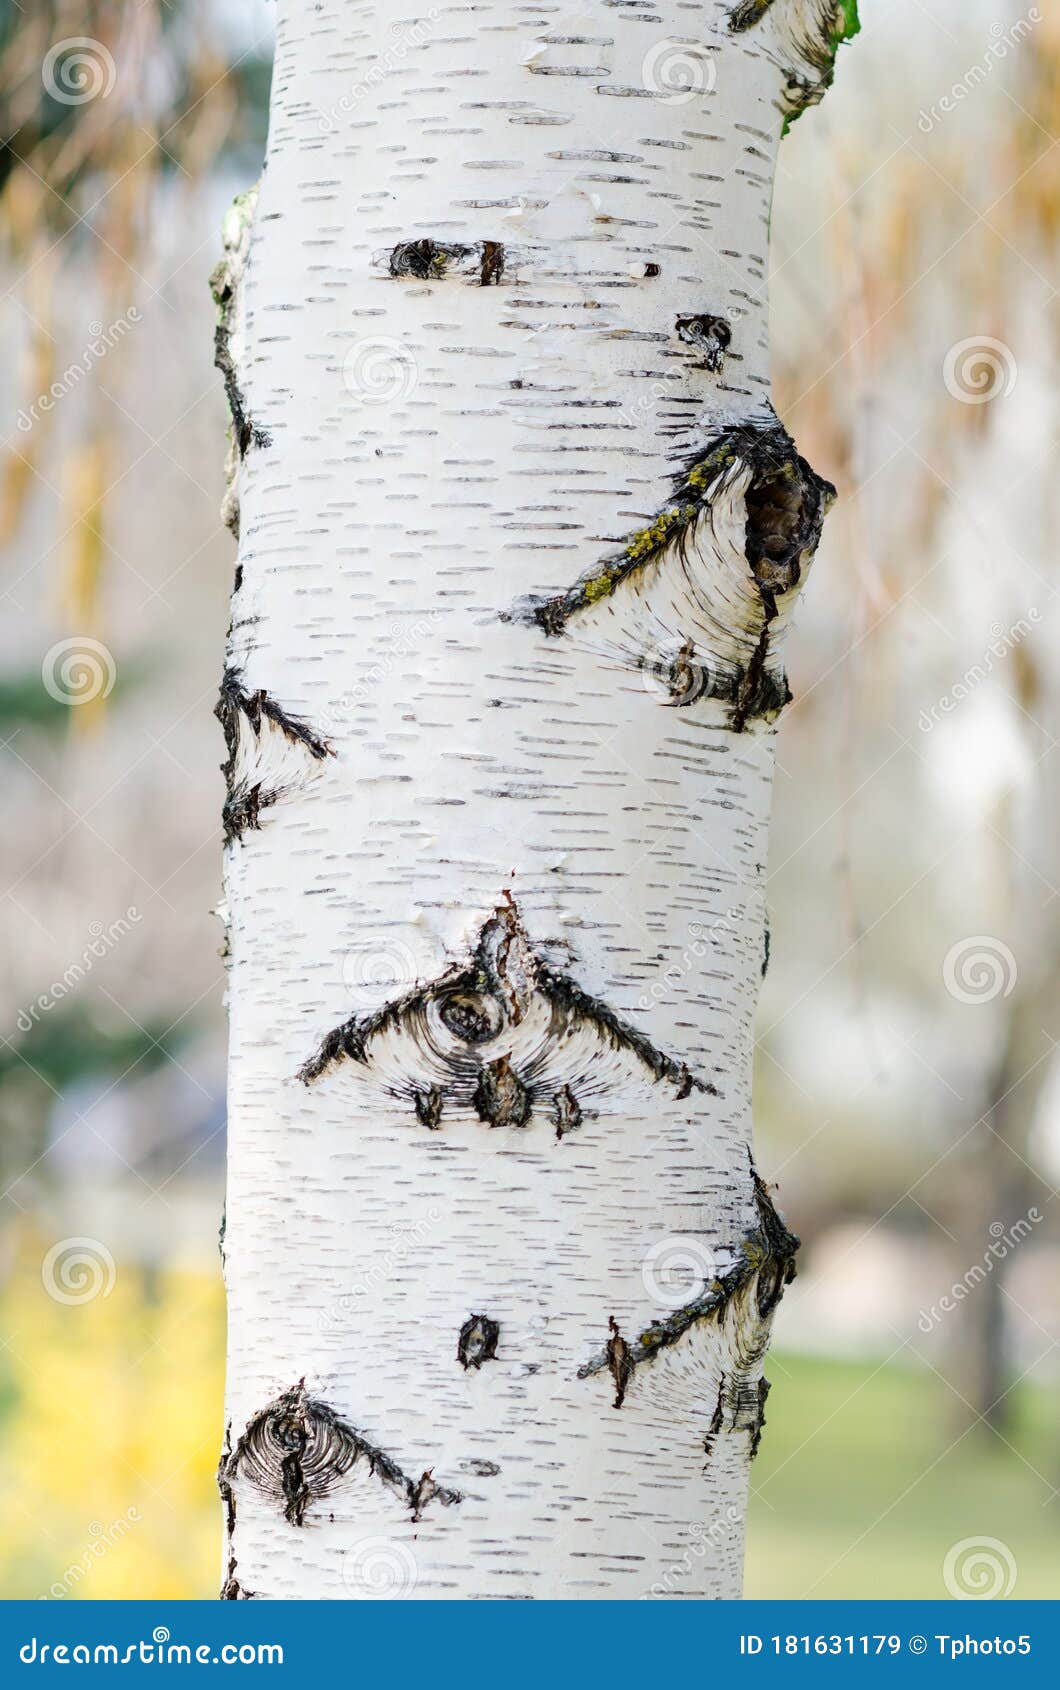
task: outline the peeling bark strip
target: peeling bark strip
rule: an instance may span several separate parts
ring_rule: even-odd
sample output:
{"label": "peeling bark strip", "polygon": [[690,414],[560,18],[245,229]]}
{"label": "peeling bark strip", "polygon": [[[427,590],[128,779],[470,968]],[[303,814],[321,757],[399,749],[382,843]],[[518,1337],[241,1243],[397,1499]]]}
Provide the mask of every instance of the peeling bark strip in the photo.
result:
{"label": "peeling bark strip", "polygon": [[704,1453],[709,1461],[714,1453],[719,1435],[724,1431],[745,1431],[749,1433],[748,1459],[753,1461],[758,1453],[765,1421],[765,1403],[771,1388],[770,1382],[763,1376],[750,1380],[738,1374],[731,1377],[723,1372],[720,1376],[715,1407],[704,1440]]}
{"label": "peeling bark strip", "polygon": [[749,1428],[751,1432],[751,1439],[749,1453],[750,1459],[754,1460],[758,1453],[760,1446],[762,1434],[766,1422],[765,1405],[771,1386],[770,1381],[763,1376],[758,1380],[757,1391],[756,1416],[753,1425]]}
{"label": "peeling bark strip", "polygon": [[457,1357],[465,1371],[470,1367],[480,1369],[483,1362],[495,1358],[500,1332],[499,1324],[488,1316],[473,1313],[461,1328],[458,1341]]}
{"label": "peeling bark strip", "polygon": [[[671,702],[687,703],[701,697],[718,697],[731,703],[730,726],[741,732],[752,717],[773,717],[790,697],[783,669],[775,664],[771,632],[784,603],[792,598],[816,550],[834,487],[813,472],[775,417],[768,423],[733,427],[720,434],[676,477],[672,500],[616,554],[560,596],[545,600],[523,599],[510,614],[513,619],[535,624],[550,636],[564,635],[572,618],[606,608],[623,617],[633,640],[644,644],[656,593],[691,624],[680,652],[664,666],[650,648],[635,659],[639,667],[667,675]],[[724,567],[737,561],[737,543],[746,569],[741,588],[746,605],[743,627],[731,628],[732,608]]]}
{"label": "peeling bark strip", "polygon": [[249,693],[243,686],[240,670],[227,667],[222,679],[219,698],[214,713],[223,728],[228,756],[222,767],[228,794],[221,814],[226,845],[248,830],[260,828],[260,811],[277,802],[286,792],[303,783],[306,773],[288,767],[283,745],[295,747],[316,762],[334,754],[331,745],[303,721],[287,712],[262,689]]}
{"label": "peeling bark strip", "polygon": [[[767,1188],[752,1165],[751,1171],[760,1224],[724,1256],[733,1258],[732,1267],[705,1283],[699,1296],[643,1330],[636,1342],[627,1346],[629,1378],[638,1364],[652,1359],[659,1351],[674,1344],[698,1321],[723,1321],[733,1311],[737,1323],[732,1346],[741,1369],[760,1359],[768,1342],[770,1319],[786,1287],[796,1275],[795,1255],[801,1242],[786,1226],[772,1202]],[[578,1369],[578,1378],[587,1378],[608,1368],[614,1375],[610,1340],[604,1351]]]}
{"label": "peeling bark strip", "polygon": [[327,1405],[308,1396],[303,1380],[252,1418],[232,1452],[222,1460],[221,1474],[228,1488],[235,1479],[243,1477],[263,1494],[284,1502],[284,1517],[291,1525],[302,1526],[310,1505],[329,1495],[359,1461],[365,1461],[371,1474],[407,1504],[415,1521],[432,1498],[445,1507],[463,1500],[459,1492],[435,1483],[430,1470],[414,1481],[401,1471],[399,1465]]}
{"label": "peeling bark strip", "polygon": [[369,1067],[383,1050],[387,1068],[402,1067],[408,1083],[391,1094],[409,1096],[416,1119],[433,1131],[440,1126],[446,1105],[470,1106],[489,1127],[526,1127],[535,1105],[550,1105],[559,1138],[583,1119],[577,1091],[592,1074],[601,1048],[631,1053],[655,1082],[669,1083],[680,1100],[695,1092],[718,1096],[714,1084],[693,1076],[686,1064],[661,1052],[639,1031],[580,989],[570,978],[551,970],[534,950],[511,898],[484,923],[469,964],[455,967],[430,984],[391,1001],[373,1014],[353,1017],[331,1031],[298,1075],[308,1086],[345,1059]]}
{"label": "peeling bark strip", "polygon": [[251,422],[246,410],[229,344],[229,331],[224,319],[216,325],[214,366],[222,373],[232,421],[233,435],[240,459],[245,457],[250,446],[269,447],[272,443],[272,437],[266,430]]}
{"label": "peeling bark strip", "polygon": [[272,443],[270,433],[252,422],[248,415],[240,383],[233,343],[241,328],[243,278],[249,244],[250,228],[257,197],[257,188],[237,197],[226,219],[223,234],[224,253],[210,277],[211,291],[218,313],[215,335],[215,367],[222,373],[231,416],[233,440],[240,460],[245,457],[251,445],[268,448]]}

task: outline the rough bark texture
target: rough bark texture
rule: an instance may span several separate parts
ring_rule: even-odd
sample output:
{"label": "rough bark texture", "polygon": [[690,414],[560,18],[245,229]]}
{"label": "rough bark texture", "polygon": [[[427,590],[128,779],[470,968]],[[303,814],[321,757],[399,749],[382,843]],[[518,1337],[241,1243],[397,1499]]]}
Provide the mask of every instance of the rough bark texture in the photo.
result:
{"label": "rough bark texture", "polygon": [[782,646],[832,490],[801,458],[770,408],[765,277],[773,159],[784,122],[825,87],[853,9],[819,0],[587,5],[574,15],[491,4],[415,18],[353,0],[280,1],[269,148],[260,190],[236,208],[218,278],[219,360],[232,403],[240,554],[221,717],[229,740],[226,875],[230,928],[229,1433],[221,1471],[227,1597],[718,1597],[739,1593],[747,1478],[764,1419],[763,1353],[797,1243],[778,1215],[749,1151],[753,1020],[765,946],[763,887],[775,717],[788,696]]}

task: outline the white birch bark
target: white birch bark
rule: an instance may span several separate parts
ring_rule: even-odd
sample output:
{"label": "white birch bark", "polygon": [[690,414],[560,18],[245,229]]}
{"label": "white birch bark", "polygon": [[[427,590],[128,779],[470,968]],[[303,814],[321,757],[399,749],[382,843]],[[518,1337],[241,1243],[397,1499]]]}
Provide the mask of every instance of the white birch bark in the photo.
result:
{"label": "white birch bark", "polygon": [[753,1169],[750,1108],[753,1017],[766,948],[763,895],[774,720],[785,696],[782,644],[831,491],[798,457],[769,407],[766,277],[771,173],[785,115],[818,97],[854,8],[817,0],[442,5],[424,16],[356,0],[280,1],[269,146],[260,192],[233,211],[217,286],[242,535],[222,715],[229,743],[230,1167],[225,1252],[230,1314],[224,1595],[270,1597],[585,1598],[738,1595],[749,1464],[762,1429],[762,1354],[795,1246]]}

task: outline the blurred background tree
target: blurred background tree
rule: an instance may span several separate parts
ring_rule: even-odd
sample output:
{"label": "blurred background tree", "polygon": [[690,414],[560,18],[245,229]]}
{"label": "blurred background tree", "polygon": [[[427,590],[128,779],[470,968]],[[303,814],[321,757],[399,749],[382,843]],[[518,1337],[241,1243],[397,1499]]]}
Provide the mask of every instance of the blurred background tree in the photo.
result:
{"label": "blurred background tree", "polygon": [[[805,1245],[778,1327],[769,1424],[753,1475],[750,1595],[945,1595],[947,1554],[968,1538],[1002,1539],[1018,1571],[1015,1595],[1054,1593],[1059,1562],[1056,1461],[1060,1138],[1057,965],[1056,518],[1059,22],[1044,9],[974,0],[947,17],[912,0],[862,0],[863,35],[828,100],[795,123],[782,148],[772,227],[776,407],[811,462],[841,488],[789,652],[796,701],[782,727],[770,889],[773,943],[759,1026],[759,1161]],[[0,701],[8,814],[3,885],[5,981],[0,1020],[0,1474],[10,1501],[0,1555],[5,1595],[212,1595],[216,1588],[223,1301],[216,1264],[223,1177],[224,1020],[217,943],[222,745],[213,717],[235,547],[220,521],[226,419],[207,286],[227,202],[260,171],[271,51],[269,6],[226,0],[40,0],[30,11],[0,0],[0,262],[3,266],[0,530],[5,546]]]}

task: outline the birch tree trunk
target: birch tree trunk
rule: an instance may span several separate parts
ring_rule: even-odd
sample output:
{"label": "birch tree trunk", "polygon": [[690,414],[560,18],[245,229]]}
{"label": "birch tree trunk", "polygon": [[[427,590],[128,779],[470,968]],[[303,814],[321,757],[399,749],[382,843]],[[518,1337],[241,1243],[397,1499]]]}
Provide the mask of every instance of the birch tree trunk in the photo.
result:
{"label": "birch tree trunk", "polygon": [[280,1],[269,145],[261,188],[233,207],[217,272],[218,356],[234,413],[230,518],[241,538],[221,716],[227,738],[226,869],[231,1037],[226,1273],[230,1307],[228,1429],[219,1477],[227,1515],[224,1596],[494,1598],[725,1597],[739,1594],[749,1465],[762,1434],[768,1330],[797,1247],[754,1167],[749,1119],[753,1017],[767,952],[763,896],[775,718],[786,700],[783,640],[833,490],[801,458],[770,407],[765,278],[774,151],[787,118],[820,97],[856,8],[828,0],[589,0],[571,7],[445,6],[417,16],[364,0]]}

